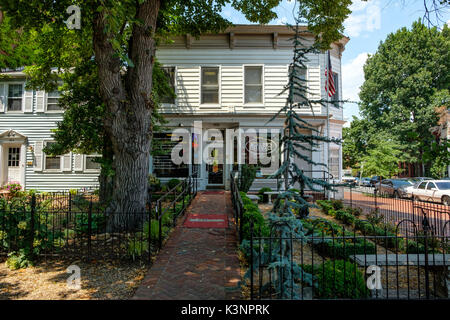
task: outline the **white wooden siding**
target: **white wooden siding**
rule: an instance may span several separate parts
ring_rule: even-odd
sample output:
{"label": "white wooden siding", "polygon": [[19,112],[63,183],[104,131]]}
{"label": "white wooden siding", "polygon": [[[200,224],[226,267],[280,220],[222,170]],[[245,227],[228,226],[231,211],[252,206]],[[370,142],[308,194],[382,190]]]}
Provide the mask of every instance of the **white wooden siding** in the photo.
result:
{"label": "white wooden siding", "polygon": [[[54,113],[37,112],[36,91],[33,91],[32,110],[30,112],[25,102],[25,113],[0,113],[0,133],[11,129],[27,137],[28,146],[32,147],[33,150],[27,147],[25,168],[25,189],[35,189],[41,191],[58,191],[72,189],[88,188],[98,186],[98,173],[87,173],[75,171],[77,163],[74,163],[76,157],[71,154],[63,155],[61,163],[61,172],[47,172],[43,171],[43,157],[34,162],[34,153],[39,151],[44,141],[52,140],[52,134],[51,130],[57,128],[57,122],[62,120],[62,114]],[[45,102],[43,99],[38,102],[44,106]],[[45,96],[43,90],[40,97]],[[37,164],[38,168],[33,167]]]}
{"label": "white wooden siding", "polygon": [[[156,51],[158,59],[163,65],[175,66],[177,71],[176,82],[177,106],[163,106],[162,113],[182,112],[194,113],[201,112],[208,112],[204,109],[213,109],[213,112],[229,111],[232,106],[235,113],[275,113],[286,103],[287,92],[280,95],[288,81],[288,67],[292,60],[293,53],[292,49],[260,49],[222,49],[188,49],[181,47],[173,47],[171,48],[162,48]],[[220,105],[212,107],[200,105],[201,85],[201,66],[220,66]],[[264,98],[262,104],[244,105],[244,65],[260,65],[264,67],[264,77],[263,88]],[[322,79],[321,75],[320,54],[309,54],[307,65],[307,76],[311,99],[320,99],[321,93],[321,83]],[[320,106],[316,106],[313,113],[317,114],[323,111]],[[312,113],[311,110],[306,110],[302,113]],[[336,70],[340,69],[336,65]]]}

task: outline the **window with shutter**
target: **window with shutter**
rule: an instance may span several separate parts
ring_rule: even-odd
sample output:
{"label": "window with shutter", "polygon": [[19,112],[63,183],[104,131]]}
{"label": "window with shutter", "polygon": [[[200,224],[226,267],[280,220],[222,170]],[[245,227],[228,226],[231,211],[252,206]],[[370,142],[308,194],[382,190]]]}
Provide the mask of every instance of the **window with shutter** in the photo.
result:
{"label": "window with shutter", "polygon": [[83,171],[83,158],[84,158],[82,154],[74,154],[74,171],[81,172],[79,171]]}
{"label": "window with shutter", "polygon": [[85,171],[89,172],[90,171],[99,171],[101,168],[101,164],[100,166],[99,160],[101,157],[97,155],[85,155]]}
{"label": "window with shutter", "polygon": [[42,171],[43,169],[43,150],[44,142],[42,141],[36,141],[35,145],[34,146],[34,170],[37,171]]}
{"label": "window with shutter", "polygon": [[39,91],[36,91],[36,112],[44,112],[45,110],[45,91],[41,90],[37,90]]}
{"label": "window with shutter", "polygon": [[23,84],[9,84],[8,87],[7,112],[19,112],[23,110],[22,108],[23,104]]}
{"label": "window with shutter", "polygon": [[[61,161],[62,163],[62,156],[57,156],[44,154],[45,159],[44,164],[44,170],[49,171],[60,171],[62,168]],[[46,146],[48,146],[55,143],[56,142],[48,142],[47,141]]]}
{"label": "window with shutter", "polygon": [[24,108],[24,112],[31,113],[33,110],[33,90],[25,90],[25,99]]}
{"label": "window with shutter", "polygon": [[47,97],[47,103],[46,105],[47,109],[45,110],[52,112],[61,112],[62,110],[62,108],[60,104],[59,105],[60,93],[58,90],[54,90],[56,91],[48,92]]}

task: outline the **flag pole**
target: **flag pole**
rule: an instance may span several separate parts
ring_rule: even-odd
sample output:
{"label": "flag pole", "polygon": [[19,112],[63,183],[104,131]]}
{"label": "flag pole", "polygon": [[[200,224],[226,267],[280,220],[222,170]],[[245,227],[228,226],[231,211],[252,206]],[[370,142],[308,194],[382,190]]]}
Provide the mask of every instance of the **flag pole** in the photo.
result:
{"label": "flag pole", "polygon": [[[326,117],[327,137],[327,168],[328,172],[327,179],[327,183],[330,183],[330,144],[329,139],[330,135],[329,122],[329,89],[330,91],[329,84],[329,76],[330,68],[329,64],[330,60],[329,58],[328,60],[329,50],[327,50],[326,57],[327,76],[326,77],[326,95],[327,99],[326,106]],[[330,200],[330,192],[328,189],[327,195],[327,199]]]}

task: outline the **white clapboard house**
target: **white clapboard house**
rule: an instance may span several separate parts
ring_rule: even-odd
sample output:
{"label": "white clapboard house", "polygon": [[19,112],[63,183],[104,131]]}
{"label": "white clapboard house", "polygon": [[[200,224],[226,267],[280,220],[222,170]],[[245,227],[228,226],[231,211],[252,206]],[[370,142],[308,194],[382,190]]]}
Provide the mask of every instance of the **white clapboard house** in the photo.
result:
{"label": "white clapboard house", "polygon": [[[182,128],[191,130],[195,123],[201,123],[202,130],[217,129],[223,132],[228,129],[247,129],[251,128],[282,129],[284,119],[269,120],[286,102],[287,93],[279,95],[288,81],[288,69],[293,57],[292,31],[285,26],[237,25],[220,34],[206,34],[197,39],[188,35],[175,37],[171,43],[158,47],[157,58],[164,67],[176,92],[176,99],[165,99],[161,109],[167,121],[168,133],[158,133],[155,139],[170,139],[170,129]],[[3,71],[0,78],[0,186],[10,182],[18,182],[26,189],[53,191],[94,187],[98,186],[99,165],[94,161],[95,155],[84,155],[71,153],[55,157],[51,157],[43,153],[44,146],[52,142],[52,130],[62,118],[63,113],[58,104],[59,93],[25,89],[25,74],[20,71]],[[228,151],[222,153],[229,161],[224,164],[175,165],[168,155],[157,156],[149,163],[149,171],[162,180],[185,177],[195,172],[198,176],[200,189],[228,187],[230,172],[237,168],[235,164],[238,154],[248,147],[245,143],[237,144],[237,139],[223,150],[231,150],[232,156]],[[328,109],[317,104],[313,112],[309,108],[299,111],[324,135],[341,138],[343,122],[343,111],[331,105]],[[317,99],[326,98],[325,83],[325,71],[328,59],[325,53],[310,55],[305,77],[308,82],[311,97]],[[332,144],[328,147],[324,145],[310,156],[315,162],[326,162],[329,157],[330,171],[336,180],[341,176],[342,154],[340,146]],[[349,38],[344,37],[332,45],[331,60],[336,93],[332,99],[342,99],[341,55]],[[275,188],[275,181],[265,179],[265,174],[262,170],[251,188],[256,189],[266,185]],[[313,176],[322,177],[324,169],[301,163],[304,170]],[[200,136],[193,136],[193,145],[198,140]]]}

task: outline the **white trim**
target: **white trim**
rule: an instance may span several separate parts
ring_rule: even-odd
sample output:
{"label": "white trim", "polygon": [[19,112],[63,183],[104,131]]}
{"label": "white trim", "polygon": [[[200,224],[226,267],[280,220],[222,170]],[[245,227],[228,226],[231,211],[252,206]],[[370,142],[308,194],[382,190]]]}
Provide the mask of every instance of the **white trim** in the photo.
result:
{"label": "white trim", "polygon": [[88,157],[100,157],[101,159],[101,155],[97,154],[91,154],[87,155],[83,155],[83,172],[88,173],[98,173],[101,171],[101,167],[100,169],[87,169],[87,165],[86,162]]}
{"label": "white trim", "polygon": [[[203,64],[199,66],[199,107],[202,108],[221,108],[221,103],[222,99],[221,98],[222,88],[221,84],[222,74],[222,70],[221,65],[211,64],[213,65]],[[218,103],[202,103],[202,68],[218,68]]]}
{"label": "white trim", "polygon": [[[265,65],[263,64],[243,64],[242,67],[243,81],[242,86],[243,84],[242,91],[243,92],[242,99],[242,106],[245,108],[250,108],[265,107]],[[246,96],[245,88],[246,84],[245,79],[246,74],[245,73],[245,67],[261,67],[261,102],[256,102],[246,103],[245,100],[245,94]]]}

